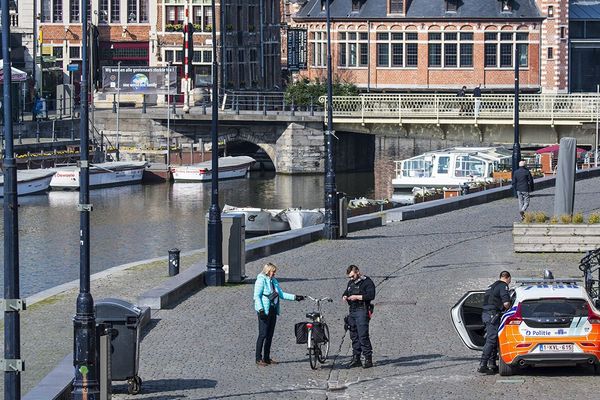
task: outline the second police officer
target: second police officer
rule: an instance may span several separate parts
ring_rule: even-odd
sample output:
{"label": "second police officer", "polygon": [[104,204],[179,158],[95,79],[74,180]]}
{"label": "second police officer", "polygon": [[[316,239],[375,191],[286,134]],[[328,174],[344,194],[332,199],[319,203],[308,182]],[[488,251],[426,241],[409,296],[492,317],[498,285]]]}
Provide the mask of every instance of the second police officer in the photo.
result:
{"label": "second police officer", "polygon": [[[370,315],[372,311],[371,301],[375,299],[375,286],[373,282],[369,277],[362,275],[359,269],[356,265],[350,265],[347,269],[346,273],[349,279],[346,290],[344,291],[342,299],[348,303],[349,307],[349,314],[347,318],[347,323],[352,342],[353,354],[349,367],[358,367],[369,368],[373,366],[372,357],[372,347],[369,335],[369,329]],[[364,358],[364,363],[361,363],[361,353]]]}
{"label": "second police officer", "polygon": [[508,285],[511,283],[511,275],[507,270],[500,273],[499,279],[487,288],[484,295],[482,318],[485,328],[485,342],[479,367],[477,371],[481,373],[489,374],[494,374],[499,370],[496,362],[498,350],[498,331],[500,324],[502,312],[510,308],[510,297]]}

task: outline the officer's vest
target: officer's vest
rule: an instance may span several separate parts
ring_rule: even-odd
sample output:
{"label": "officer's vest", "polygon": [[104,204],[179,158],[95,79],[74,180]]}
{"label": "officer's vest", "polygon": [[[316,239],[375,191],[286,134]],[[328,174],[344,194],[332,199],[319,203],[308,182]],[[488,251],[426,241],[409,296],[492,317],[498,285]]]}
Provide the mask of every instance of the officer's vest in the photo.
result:
{"label": "officer's vest", "polygon": [[501,297],[493,294],[498,285],[505,283],[500,280],[498,280],[488,287],[485,292],[484,296],[483,309],[488,311],[491,310],[500,311],[503,309],[503,305]]}

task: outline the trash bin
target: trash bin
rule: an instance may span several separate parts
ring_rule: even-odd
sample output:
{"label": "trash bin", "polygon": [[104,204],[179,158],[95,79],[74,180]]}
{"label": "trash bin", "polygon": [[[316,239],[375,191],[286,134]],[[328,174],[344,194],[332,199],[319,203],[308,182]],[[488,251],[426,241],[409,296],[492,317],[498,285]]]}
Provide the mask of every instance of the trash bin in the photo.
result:
{"label": "trash bin", "polygon": [[[245,214],[241,213],[222,213],[221,217],[222,225],[222,260],[224,268],[227,268],[228,274],[228,283],[237,283],[241,282],[246,278],[245,269]],[[205,238],[206,248],[208,248],[208,215],[206,215],[205,222]]]}
{"label": "trash bin", "polygon": [[150,320],[150,311],[148,307],[140,308],[126,301],[112,298],[107,298],[96,301],[95,308],[96,320],[97,324],[104,324],[105,329],[111,329],[111,381],[128,381],[128,394],[138,394],[141,388],[142,381],[138,375],[139,365],[139,352],[141,328]]}
{"label": "trash bin", "polygon": [[338,237],[347,237],[348,231],[348,221],[347,223],[348,215],[348,203],[346,193],[342,192],[336,192],[336,201],[338,221],[339,224]]}

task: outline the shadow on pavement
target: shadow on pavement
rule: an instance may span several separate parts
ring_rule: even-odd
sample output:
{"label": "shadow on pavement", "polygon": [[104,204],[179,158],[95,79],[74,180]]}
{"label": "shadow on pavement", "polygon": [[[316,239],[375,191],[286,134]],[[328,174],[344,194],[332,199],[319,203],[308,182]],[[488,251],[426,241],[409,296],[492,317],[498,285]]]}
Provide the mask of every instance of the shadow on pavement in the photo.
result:
{"label": "shadow on pavement", "polygon": [[[199,389],[211,389],[216,387],[218,381],[210,379],[158,379],[154,380],[143,381],[140,394],[165,393],[163,392]],[[127,393],[127,383],[121,383],[119,384],[113,385],[113,393]],[[172,399],[185,398],[181,396],[175,396],[161,395],[154,398],[159,399]],[[147,396],[144,400],[150,400]]]}
{"label": "shadow on pavement", "polygon": [[525,377],[558,377],[581,376],[595,375],[593,366],[583,365],[585,366],[569,367],[539,367],[535,368],[527,367],[518,370],[514,377],[524,376]]}
{"label": "shadow on pavement", "polygon": [[428,269],[431,268],[444,268],[453,266],[456,267],[463,267],[476,266],[485,265],[486,267],[495,266],[493,265],[503,266],[515,264],[512,262],[490,262],[492,263],[486,262],[487,263],[479,262],[464,262],[466,263],[454,264],[447,264],[425,265],[420,268]]}

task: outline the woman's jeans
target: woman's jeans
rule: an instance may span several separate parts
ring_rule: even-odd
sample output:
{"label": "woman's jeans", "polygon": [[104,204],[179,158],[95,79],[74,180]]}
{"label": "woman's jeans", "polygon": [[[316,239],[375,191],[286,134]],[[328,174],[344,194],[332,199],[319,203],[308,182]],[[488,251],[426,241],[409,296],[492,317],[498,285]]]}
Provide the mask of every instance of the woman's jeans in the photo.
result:
{"label": "woman's jeans", "polygon": [[[263,360],[267,361],[271,359],[270,352],[272,340],[276,324],[277,319],[277,315],[274,307],[270,307],[269,313],[266,319],[264,320],[258,317],[259,333],[256,345],[256,361]],[[264,346],[264,352],[262,351]]]}

